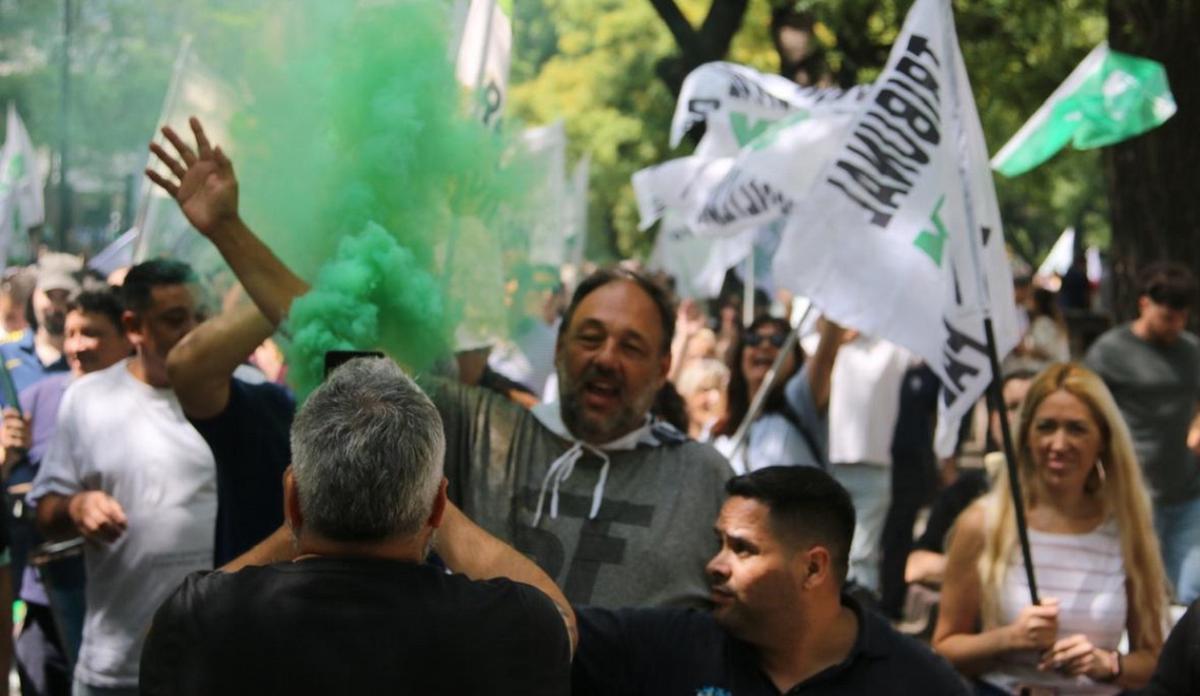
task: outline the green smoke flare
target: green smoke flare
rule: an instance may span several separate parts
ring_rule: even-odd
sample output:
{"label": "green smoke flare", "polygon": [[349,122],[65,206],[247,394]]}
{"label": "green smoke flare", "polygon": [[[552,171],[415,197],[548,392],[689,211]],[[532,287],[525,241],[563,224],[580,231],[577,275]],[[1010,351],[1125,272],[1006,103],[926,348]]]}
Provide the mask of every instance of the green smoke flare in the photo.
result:
{"label": "green smoke flare", "polygon": [[[500,211],[519,207],[524,177],[501,165],[507,140],[466,116],[449,57],[450,24],[446,5],[432,0],[415,0],[388,4],[294,0],[272,3],[242,81],[251,104],[233,120],[245,218],[298,274],[315,281],[313,292],[297,301],[289,318],[291,379],[301,398],[317,384],[325,350],[380,348],[411,368],[420,370],[446,353],[457,318],[495,297],[493,288],[448,283],[443,276],[447,256],[454,259],[447,277],[458,279],[463,268],[496,268],[515,233],[502,224]],[[491,235],[462,234],[482,227]]]}

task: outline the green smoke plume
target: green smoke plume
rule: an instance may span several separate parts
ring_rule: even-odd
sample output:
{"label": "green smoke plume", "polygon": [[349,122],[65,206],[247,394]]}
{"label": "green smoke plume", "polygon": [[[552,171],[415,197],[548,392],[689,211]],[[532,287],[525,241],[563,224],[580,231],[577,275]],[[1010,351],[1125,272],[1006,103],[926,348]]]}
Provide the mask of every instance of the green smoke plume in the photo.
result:
{"label": "green smoke plume", "polygon": [[303,277],[315,281],[313,292],[296,302],[289,319],[291,380],[302,398],[318,383],[325,350],[380,348],[411,368],[420,370],[448,351],[454,326],[463,313],[486,321],[497,291],[486,283],[451,282],[468,269],[496,269],[516,233],[502,224],[502,210],[519,208],[524,178],[512,167],[502,167],[507,140],[466,115],[450,61],[448,5],[432,0],[413,0],[391,3],[291,0],[268,3],[264,24],[240,82],[250,104],[231,121],[245,218],[286,262]]}

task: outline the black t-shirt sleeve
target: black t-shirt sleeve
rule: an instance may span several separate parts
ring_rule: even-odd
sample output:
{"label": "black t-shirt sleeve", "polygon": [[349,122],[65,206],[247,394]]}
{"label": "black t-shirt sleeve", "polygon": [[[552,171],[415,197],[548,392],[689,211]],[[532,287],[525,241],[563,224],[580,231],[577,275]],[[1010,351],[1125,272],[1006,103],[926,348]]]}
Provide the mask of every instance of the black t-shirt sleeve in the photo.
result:
{"label": "black t-shirt sleeve", "polygon": [[1142,692],[1145,696],[1171,696],[1200,693],[1200,599],[1193,603],[1168,637],[1160,655],[1157,668],[1147,689]]}
{"label": "black t-shirt sleeve", "polygon": [[627,695],[655,693],[702,678],[701,673],[717,668],[721,632],[706,612],[675,609],[626,609],[612,610],[593,607],[575,609],[579,636],[579,641],[572,670],[572,693],[576,696]]}
{"label": "black t-shirt sleeve", "polygon": [[[534,696],[564,696],[569,693],[571,666],[570,637],[561,613],[549,597],[534,587],[518,583],[513,584],[518,594],[525,630],[510,634],[508,646],[504,646],[504,654],[522,657],[517,660],[505,659],[518,674],[514,674],[509,683],[516,684],[524,683],[520,692]],[[527,660],[532,660],[532,664],[523,664]]]}
{"label": "black t-shirt sleeve", "polygon": [[198,673],[191,662],[199,657],[196,653],[198,645],[189,609],[197,594],[197,582],[208,574],[209,570],[190,574],[182,584],[155,613],[141,655],[139,669],[139,691],[144,696],[176,696],[202,692],[203,687],[187,677]]}
{"label": "black t-shirt sleeve", "polygon": [[631,675],[638,667],[634,664],[636,656],[630,645],[629,626],[629,612],[589,607],[575,608],[579,641],[572,669],[572,695],[577,696],[599,696],[603,694],[632,694],[632,682]]}

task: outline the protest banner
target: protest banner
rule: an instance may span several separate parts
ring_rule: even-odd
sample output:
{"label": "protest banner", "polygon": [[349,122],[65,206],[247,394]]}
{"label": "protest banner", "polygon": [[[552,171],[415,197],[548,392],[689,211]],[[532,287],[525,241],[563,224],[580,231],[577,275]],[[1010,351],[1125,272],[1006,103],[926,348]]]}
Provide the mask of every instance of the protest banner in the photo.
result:
{"label": "protest banner", "polygon": [[991,167],[1008,177],[1018,176],[1042,164],[1069,143],[1077,149],[1090,149],[1117,143],[1157,127],[1173,116],[1177,108],[1169,87],[1165,67],[1155,61],[1114,51],[1103,41],[1091,52],[993,158]]}
{"label": "protest banner", "polygon": [[5,143],[0,152],[0,257],[7,258],[7,251],[15,234],[19,234],[30,228],[43,224],[45,217],[43,190],[43,180],[38,170],[38,165],[32,142],[13,104],[9,102],[7,110]]}
{"label": "protest banner", "polygon": [[487,126],[497,126],[503,114],[506,101],[512,42],[512,0],[471,0],[467,9],[455,63],[457,80],[472,93],[475,113]]}

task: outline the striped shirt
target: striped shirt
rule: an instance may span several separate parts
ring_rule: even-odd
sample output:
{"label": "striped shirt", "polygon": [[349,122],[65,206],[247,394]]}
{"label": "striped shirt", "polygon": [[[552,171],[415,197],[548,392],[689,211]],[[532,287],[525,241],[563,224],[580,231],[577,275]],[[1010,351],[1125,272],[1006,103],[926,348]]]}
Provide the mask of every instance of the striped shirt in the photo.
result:
{"label": "striped shirt", "polygon": [[[1061,534],[1029,529],[1036,580],[1040,596],[1059,599],[1058,637],[1062,638],[1083,633],[1095,647],[1105,650],[1116,650],[1127,625],[1126,580],[1116,521],[1112,517],[1086,534]],[[1086,677],[1071,677],[1052,672],[1037,671],[1039,656],[1037,651],[1021,651],[1000,655],[996,668],[981,677],[984,681],[1016,694],[1021,686],[1050,687],[1060,694],[1118,694],[1122,689],[1112,684],[1097,683]],[[1020,611],[1031,603],[1024,563],[1019,547],[1015,545],[1000,602],[1001,620],[1005,626],[1015,621]]]}

